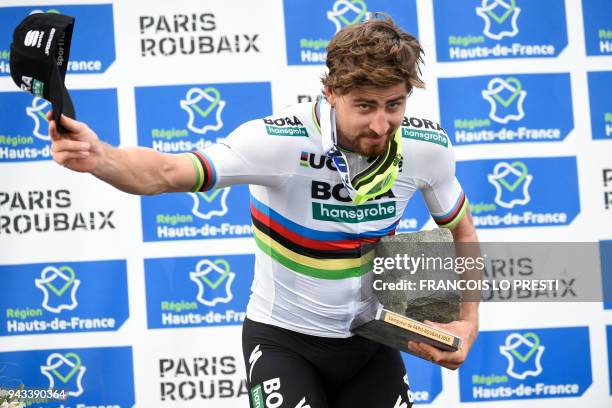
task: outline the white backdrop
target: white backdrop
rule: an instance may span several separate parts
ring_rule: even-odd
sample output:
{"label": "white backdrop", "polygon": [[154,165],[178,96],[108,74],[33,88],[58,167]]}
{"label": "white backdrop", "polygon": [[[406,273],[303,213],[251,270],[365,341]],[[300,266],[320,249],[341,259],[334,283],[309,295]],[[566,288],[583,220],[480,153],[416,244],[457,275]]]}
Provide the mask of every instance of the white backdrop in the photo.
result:
{"label": "white backdrop", "polygon": [[[71,204],[67,213],[112,212],[113,227],[61,231],[16,233],[3,228],[0,234],[0,261],[3,285],[19,292],[21,285],[31,285],[40,305],[40,292],[29,282],[19,280],[18,265],[30,265],[38,274],[44,264],[76,264],[91,261],[126,260],[128,318],[121,326],[109,331],[7,333],[5,329],[0,339],[1,362],[13,361],[10,352],[130,347],[132,360],[120,364],[114,373],[123,391],[112,388],[113,381],[100,379],[84,404],[121,405],[108,396],[133,393],[135,406],[216,407],[247,406],[244,390],[240,399],[236,398],[243,376],[239,325],[183,328],[152,328],[147,316],[148,300],[145,259],[184,257],[203,258],[252,253],[254,245],[248,237],[178,240],[145,240],[141,210],[147,205],[137,197],[121,193],[90,176],[70,172],[48,160],[3,160],[0,164],[0,189],[8,200],[0,205],[0,216],[14,217],[20,210],[7,204],[20,192],[25,198],[30,191],[69,190]],[[75,37],[84,23],[93,34],[85,49],[106,51],[114,41],[115,58],[106,71],[67,75],[66,83],[70,90],[116,89],[118,138],[121,146],[138,145],[139,123],[158,118],[137,117],[139,112],[156,103],[163,104],[164,93],[154,102],[149,98],[139,111],[137,89],[159,86],[206,86],[214,84],[266,83],[271,89],[271,106],[273,111],[298,101],[298,95],[317,96],[324,65],[288,65],[287,44],[286,14],[299,7],[310,10],[326,2],[318,12],[323,16],[335,2],[225,0],[127,1],[76,1],[59,3],[23,0],[0,0],[1,8],[28,6],[44,9],[78,5],[112,4],[112,37],[97,38],[94,33],[108,21],[103,18],[76,19]],[[542,73],[570,73],[573,128],[564,140],[551,142],[497,143],[454,146],[458,161],[511,158],[576,157],[579,192],[579,213],[570,225],[482,229],[478,230],[481,241],[576,241],[595,242],[612,239],[612,216],[602,200],[607,188],[602,184],[602,169],[612,168],[612,141],[592,139],[590,98],[586,72],[612,71],[612,56],[587,56],[582,1],[564,0],[568,44],[557,58],[484,59],[459,62],[437,62],[434,0],[416,0],[418,35],[426,51],[423,75],[428,89],[415,91],[408,104],[410,115],[441,117],[438,78],[451,78]],[[540,407],[575,406],[603,407],[611,405],[606,325],[612,325],[612,311],[606,311],[601,302],[584,303],[508,304],[493,303],[481,305],[481,331],[487,331],[579,327],[588,327],[590,356],[577,364],[590,367],[593,383],[581,397],[484,402],[480,405]],[[198,35],[229,36],[231,45],[239,33],[241,51],[195,55],[142,56],[141,40],[184,36]],[[171,23],[173,14],[213,14],[214,30],[202,31],[202,26],[188,34],[140,31],[141,16],[166,16]],[[208,399],[196,398],[189,401],[162,401],[163,383],[202,382],[207,386],[227,380],[233,395]],[[442,369],[442,392],[431,401],[431,407],[469,406],[461,402],[459,373]],[[218,370],[214,373],[176,371],[176,366],[164,373],[159,370],[164,359],[178,365],[181,358],[192,368],[195,359],[221,360],[224,356],[235,363],[236,369]],[[79,298],[79,303],[102,304],[110,310],[120,306],[110,291],[92,289],[92,298]],[[7,112],[17,89],[9,76],[0,76],[0,106]],[[96,116],[97,105],[79,105],[75,99],[77,118]],[[26,115],[3,120],[22,124],[23,134],[31,130],[31,120]],[[113,120],[112,107],[101,105],[98,121]],[[524,15],[536,0],[515,0]],[[1,30],[11,31],[16,22],[7,17],[0,21]],[[45,209],[28,208],[27,215],[58,209],[57,202]],[[24,308],[31,303],[5,301],[4,308]],[[254,40],[258,51],[246,51],[245,35]],[[253,109],[267,112],[263,97],[248,102],[264,104]],[[564,361],[558,361],[547,370],[563,371]],[[228,124],[215,135],[221,138],[233,129]],[[481,1],[465,1],[465,7],[472,11]],[[66,403],[73,408],[87,392]],[[387,1],[405,5],[411,11],[411,1]],[[0,132],[9,132],[8,127],[0,123]],[[309,12],[304,14],[304,27],[308,25]],[[608,28],[612,14],[608,1]],[[449,132],[453,124],[441,122]],[[21,378],[26,384],[39,379]],[[435,227],[431,219],[424,228]],[[571,361],[580,355],[565,355]],[[125,373],[133,369],[133,380]],[[547,31],[546,20],[539,29]],[[419,372],[409,373],[414,381]],[[72,59],[79,58],[73,47]],[[550,195],[558,194],[551,185]]]}

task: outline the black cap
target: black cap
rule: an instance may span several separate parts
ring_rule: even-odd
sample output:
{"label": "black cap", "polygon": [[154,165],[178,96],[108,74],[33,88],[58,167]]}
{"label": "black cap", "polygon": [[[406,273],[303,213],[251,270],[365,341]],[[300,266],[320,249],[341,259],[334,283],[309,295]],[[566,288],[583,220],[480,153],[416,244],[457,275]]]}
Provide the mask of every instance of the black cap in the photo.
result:
{"label": "black cap", "polygon": [[69,55],[70,46],[74,23],[73,17],[55,13],[36,13],[28,16],[18,25],[13,34],[13,42],[10,47],[10,65],[11,75],[15,83],[22,89],[47,100],[52,103],[54,117],[60,132],[65,133],[65,129],[61,125],[59,121],[61,113],[75,119],[75,113],[73,105],[64,83]]}

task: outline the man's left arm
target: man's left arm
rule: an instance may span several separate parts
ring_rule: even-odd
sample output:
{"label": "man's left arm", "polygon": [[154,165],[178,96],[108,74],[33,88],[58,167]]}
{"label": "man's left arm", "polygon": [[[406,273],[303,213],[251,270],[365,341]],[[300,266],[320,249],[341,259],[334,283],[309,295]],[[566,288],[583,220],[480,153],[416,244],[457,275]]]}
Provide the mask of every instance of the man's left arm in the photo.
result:
{"label": "man's left arm", "polygon": [[[441,350],[428,344],[410,341],[408,347],[412,352],[421,356],[444,367],[455,370],[466,360],[468,353],[478,334],[478,297],[478,293],[464,294],[464,300],[461,306],[460,319],[446,324],[428,321],[424,322],[452,333],[462,339],[461,348],[455,352],[449,352]],[[457,256],[475,259],[480,257],[477,235],[469,208],[467,205],[466,212],[451,231],[457,249]],[[467,280],[474,279],[480,279],[481,270],[475,269],[464,272],[463,278]]]}

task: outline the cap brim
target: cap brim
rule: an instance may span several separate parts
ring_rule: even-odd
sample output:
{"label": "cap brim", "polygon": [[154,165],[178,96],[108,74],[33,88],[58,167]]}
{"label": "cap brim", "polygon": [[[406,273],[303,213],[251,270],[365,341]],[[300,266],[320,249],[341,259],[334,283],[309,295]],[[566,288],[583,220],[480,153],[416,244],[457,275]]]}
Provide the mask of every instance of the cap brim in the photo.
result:
{"label": "cap brim", "polygon": [[54,65],[52,75],[50,79],[50,101],[53,107],[53,115],[60,133],[67,133],[66,129],[61,124],[60,118],[62,114],[74,119],[76,119],[75,110],[68,91],[65,86],[58,68]]}

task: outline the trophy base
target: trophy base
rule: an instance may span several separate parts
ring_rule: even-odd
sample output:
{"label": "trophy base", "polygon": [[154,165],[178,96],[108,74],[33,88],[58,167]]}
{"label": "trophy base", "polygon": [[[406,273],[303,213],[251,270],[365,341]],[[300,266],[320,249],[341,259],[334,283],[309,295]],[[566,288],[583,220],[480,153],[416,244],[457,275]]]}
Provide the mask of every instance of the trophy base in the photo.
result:
{"label": "trophy base", "polygon": [[443,330],[403,316],[385,309],[381,307],[377,312],[375,319],[357,327],[351,330],[356,334],[371,340],[375,341],[393,348],[413,354],[407,347],[410,340],[429,344],[439,349],[446,351],[456,351],[460,349],[461,345],[461,338]]}

